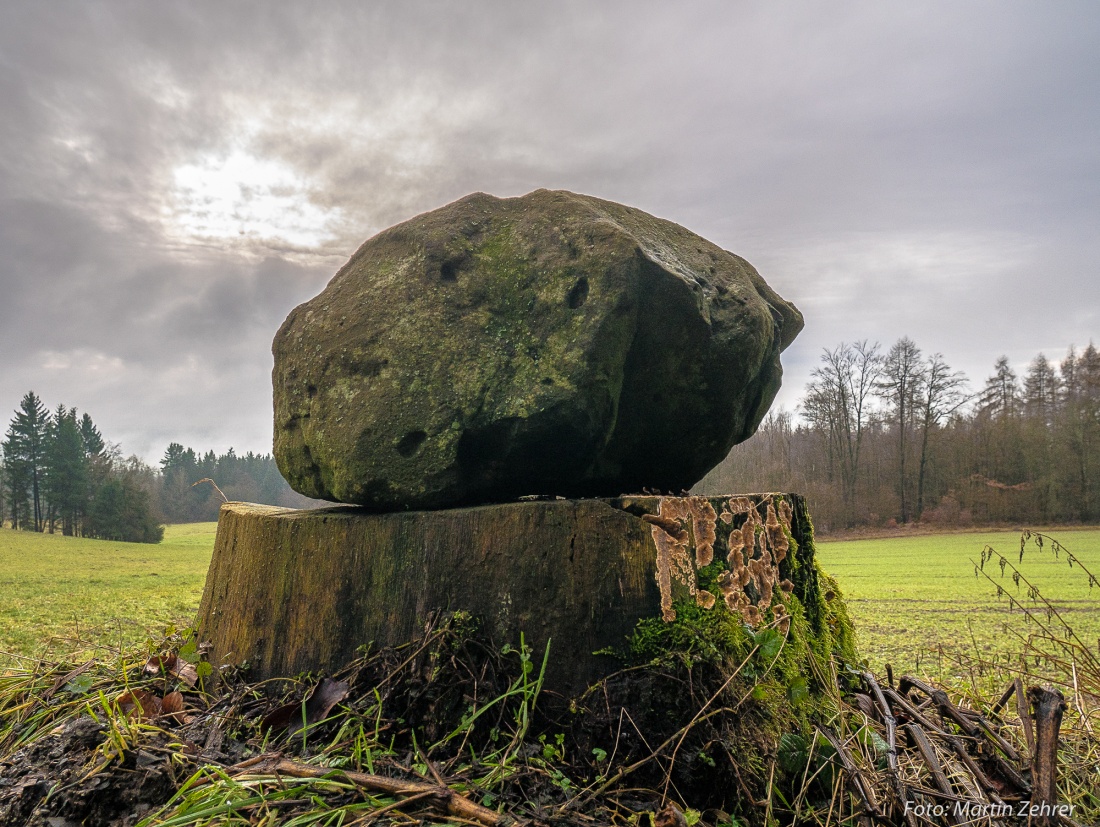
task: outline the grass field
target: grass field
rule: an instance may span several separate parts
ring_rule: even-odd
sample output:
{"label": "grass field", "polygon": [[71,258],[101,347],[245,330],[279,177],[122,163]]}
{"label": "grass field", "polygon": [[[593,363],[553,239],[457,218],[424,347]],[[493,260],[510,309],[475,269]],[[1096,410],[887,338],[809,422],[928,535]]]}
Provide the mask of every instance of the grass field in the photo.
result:
{"label": "grass field", "polygon": [[[195,616],[212,550],[216,527],[215,523],[169,526],[160,545],[116,543],[0,529],[0,653],[0,665],[19,656],[38,656],[52,646],[69,655],[82,644],[117,647],[139,643],[171,623],[187,625]],[[935,675],[940,673],[937,646],[969,652],[1012,652],[1019,646],[1003,627],[1027,631],[1019,612],[1009,614],[1007,599],[996,597],[996,586],[974,576],[972,563],[987,543],[1015,562],[1019,551],[1019,534],[1012,532],[991,532],[818,543],[822,566],[836,577],[848,602],[862,652],[877,671],[888,661],[898,672],[917,669]],[[1058,606],[1083,640],[1095,642],[1100,635],[1100,588],[1090,594],[1086,579],[1064,561],[1029,545],[1021,569]],[[1100,575],[1100,530],[1053,531],[1052,534]],[[1015,586],[991,562],[985,569],[1015,595]]]}
{"label": "grass field", "polygon": [[168,526],[163,543],[153,545],[93,540],[0,529],[0,653],[0,663],[11,663],[15,656],[38,656],[53,646],[71,656],[74,651],[95,646],[126,646],[142,642],[150,632],[160,632],[169,622],[188,624],[194,619],[213,547],[216,523]]}
{"label": "grass field", "polygon": [[[1070,568],[1063,553],[1059,559],[1029,542],[1022,564],[1019,560],[1020,536],[1019,532],[986,532],[818,543],[820,564],[838,580],[849,607],[861,651],[876,671],[891,662],[897,672],[919,670],[935,676],[956,672],[948,657],[942,664],[934,652],[939,646],[966,653],[1011,653],[1019,650],[1018,640],[1006,631],[1006,626],[1026,635],[1030,628],[1019,611],[1010,612],[1007,597],[997,598],[996,586],[974,574],[974,563],[987,543],[1011,561],[1052,602],[1082,640],[1094,647],[1100,634],[1100,588],[1089,589],[1088,580],[1078,567]],[[1100,530],[1047,530],[1093,572],[1100,576]],[[1027,588],[1014,586],[1009,569],[1003,579],[995,559],[984,568],[1007,591],[1028,605]]]}

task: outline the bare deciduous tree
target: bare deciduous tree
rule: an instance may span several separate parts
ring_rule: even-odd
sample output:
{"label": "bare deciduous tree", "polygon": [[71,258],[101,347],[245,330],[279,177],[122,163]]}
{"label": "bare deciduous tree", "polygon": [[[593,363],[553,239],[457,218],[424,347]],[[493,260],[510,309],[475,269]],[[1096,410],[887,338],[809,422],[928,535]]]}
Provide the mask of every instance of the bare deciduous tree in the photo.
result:
{"label": "bare deciduous tree", "polygon": [[875,385],[875,391],[888,405],[887,414],[896,432],[898,451],[897,455],[898,491],[900,503],[900,522],[905,523],[910,521],[909,496],[910,485],[907,470],[907,455],[910,449],[907,438],[914,428],[914,413],[924,377],[920,348],[909,337],[904,336],[893,345],[883,360],[881,374]]}
{"label": "bare deciduous tree", "polygon": [[870,401],[882,370],[882,361],[878,343],[870,344],[864,340],[850,344],[843,343],[833,350],[825,349],[821,358],[822,366],[814,370],[802,406],[803,415],[825,437],[830,477],[839,474],[844,501],[849,504],[855,501],[858,487],[863,440],[870,416]]}
{"label": "bare deciduous tree", "polygon": [[941,426],[944,420],[957,412],[970,398],[965,391],[966,378],[963,373],[951,370],[941,354],[937,353],[931,356],[924,365],[918,415],[921,436],[917,488],[916,516],[920,519],[924,509],[925,484],[929,455],[930,435]]}

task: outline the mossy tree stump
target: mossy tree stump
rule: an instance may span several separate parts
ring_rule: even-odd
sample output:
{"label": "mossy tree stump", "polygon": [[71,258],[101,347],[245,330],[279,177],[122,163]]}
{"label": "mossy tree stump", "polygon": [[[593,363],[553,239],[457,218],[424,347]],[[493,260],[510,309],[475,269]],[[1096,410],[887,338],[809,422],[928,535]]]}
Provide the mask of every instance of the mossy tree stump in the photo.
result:
{"label": "mossy tree stump", "polygon": [[615,658],[595,653],[622,650],[640,621],[660,617],[672,622],[677,601],[688,600],[752,626],[775,623],[785,630],[784,617],[794,612],[804,618],[810,646],[818,652],[849,643],[839,639],[828,621],[832,593],[822,588],[814,558],[812,530],[802,498],[788,493],[733,497],[623,497],[614,499],[542,500],[437,511],[378,514],[347,506],[298,510],[239,503],[224,504],[198,619],[199,636],[211,644],[214,663],[247,662],[257,677],[289,676],[305,671],[336,669],[356,656],[362,645],[396,645],[416,638],[432,613],[464,611],[479,619],[496,641],[518,645],[521,632],[536,654],[551,644],[545,687],[571,697],[620,666]]}

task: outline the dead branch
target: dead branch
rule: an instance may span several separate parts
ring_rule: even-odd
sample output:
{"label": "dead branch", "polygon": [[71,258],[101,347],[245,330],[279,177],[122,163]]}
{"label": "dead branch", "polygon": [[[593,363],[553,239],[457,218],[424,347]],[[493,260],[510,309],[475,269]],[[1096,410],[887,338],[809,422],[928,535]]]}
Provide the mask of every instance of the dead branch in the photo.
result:
{"label": "dead branch", "polygon": [[825,728],[818,729],[834,748],[841,763],[846,773],[855,785],[857,792],[863,803],[865,813],[860,820],[866,823],[871,823],[868,814],[878,820],[883,820],[883,815],[874,796],[873,788],[867,781],[840,740]]}
{"label": "dead branch", "polygon": [[991,709],[992,715],[998,715],[1016,691],[1016,684],[1014,682],[1009,684],[1009,685],[997,701],[992,705]]}
{"label": "dead branch", "polygon": [[421,798],[431,806],[450,815],[470,820],[488,827],[503,827],[514,824],[515,820],[473,802],[447,787],[424,781],[411,781],[340,769],[310,766],[284,758],[278,753],[259,756],[226,769],[230,775],[284,775],[296,778],[320,778],[335,774],[345,778],[352,783],[363,788],[391,795]]}
{"label": "dead branch", "polygon": [[891,777],[891,781],[900,804],[903,808],[906,822],[909,827],[916,827],[916,818],[913,812],[903,806],[909,798],[909,794],[900,776],[897,756],[896,739],[896,720],[879,684],[873,675],[869,672],[865,672],[861,675],[869,687],[881,711],[886,729],[887,739],[887,762]]}
{"label": "dead branch", "polygon": [[1036,731],[1035,747],[1032,756],[1032,781],[1033,785],[1032,804],[1049,805],[1040,809],[1040,814],[1034,823],[1039,827],[1057,824],[1057,817],[1044,814],[1052,810],[1057,802],[1057,761],[1058,735],[1063,714],[1067,706],[1061,691],[1032,686],[1027,692],[1027,697],[1031,705]]}
{"label": "dead branch", "polygon": [[[922,757],[937,788],[944,794],[953,797],[955,793],[943,770],[938,758],[928,738],[919,724],[912,723],[905,726]],[[951,822],[957,825],[958,819],[949,811],[947,815]]]}
{"label": "dead branch", "polygon": [[1035,753],[1035,737],[1030,714],[1028,708],[1028,704],[1027,697],[1023,688],[1021,679],[1017,677],[1013,680],[1017,702],[1017,710],[1021,723],[1030,756],[1034,757]]}
{"label": "dead branch", "polygon": [[899,695],[893,690],[886,690],[886,694],[892,703],[904,712],[916,723],[923,727],[927,731],[935,734],[949,744],[993,803],[1000,804],[1004,803],[1000,797],[998,788],[989,778],[966,748],[966,744],[963,739],[945,731],[938,727],[924,716],[905,698]]}
{"label": "dead branch", "polygon": [[[949,720],[955,724],[968,736],[976,740],[983,740],[993,747],[989,752],[989,761],[996,765],[999,772],[1025,795],[1030,794],[1031,786],[1015,767],[1011,761],[1019,762],[1020,758],[1016,750],[1001,737],[983,717],[978,717],[978,723],[962,713],[950,700],[943,690],[934,689],[913,676],[904,676],[899,683],[899,689],[905,690],[911,686],[923,692],[936,707],[945,724]],[[944,730],[936,728],[937,734],[949,735]]]}

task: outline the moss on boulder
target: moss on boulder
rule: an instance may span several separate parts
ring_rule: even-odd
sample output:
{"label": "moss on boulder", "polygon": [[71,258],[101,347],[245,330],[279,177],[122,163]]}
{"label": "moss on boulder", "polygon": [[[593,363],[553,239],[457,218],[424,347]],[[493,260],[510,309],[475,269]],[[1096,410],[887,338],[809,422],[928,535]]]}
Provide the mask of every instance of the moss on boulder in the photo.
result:
{"label": "moss on boulder", "polygon": [[800,313],[771,290],[748,262],[677,225],[629,207],[566,192],[541,190],[508,200],[478,193],[382,232],[361,247],[319,296],[292,311],[274,340],[275,457],[286,480],[302,494],[384,510],[431,509],[512,499],[524,495],[610,496],[648,486],[672,491],[689,487],[754,431],[781,383],[780,353],[803,326]]}

